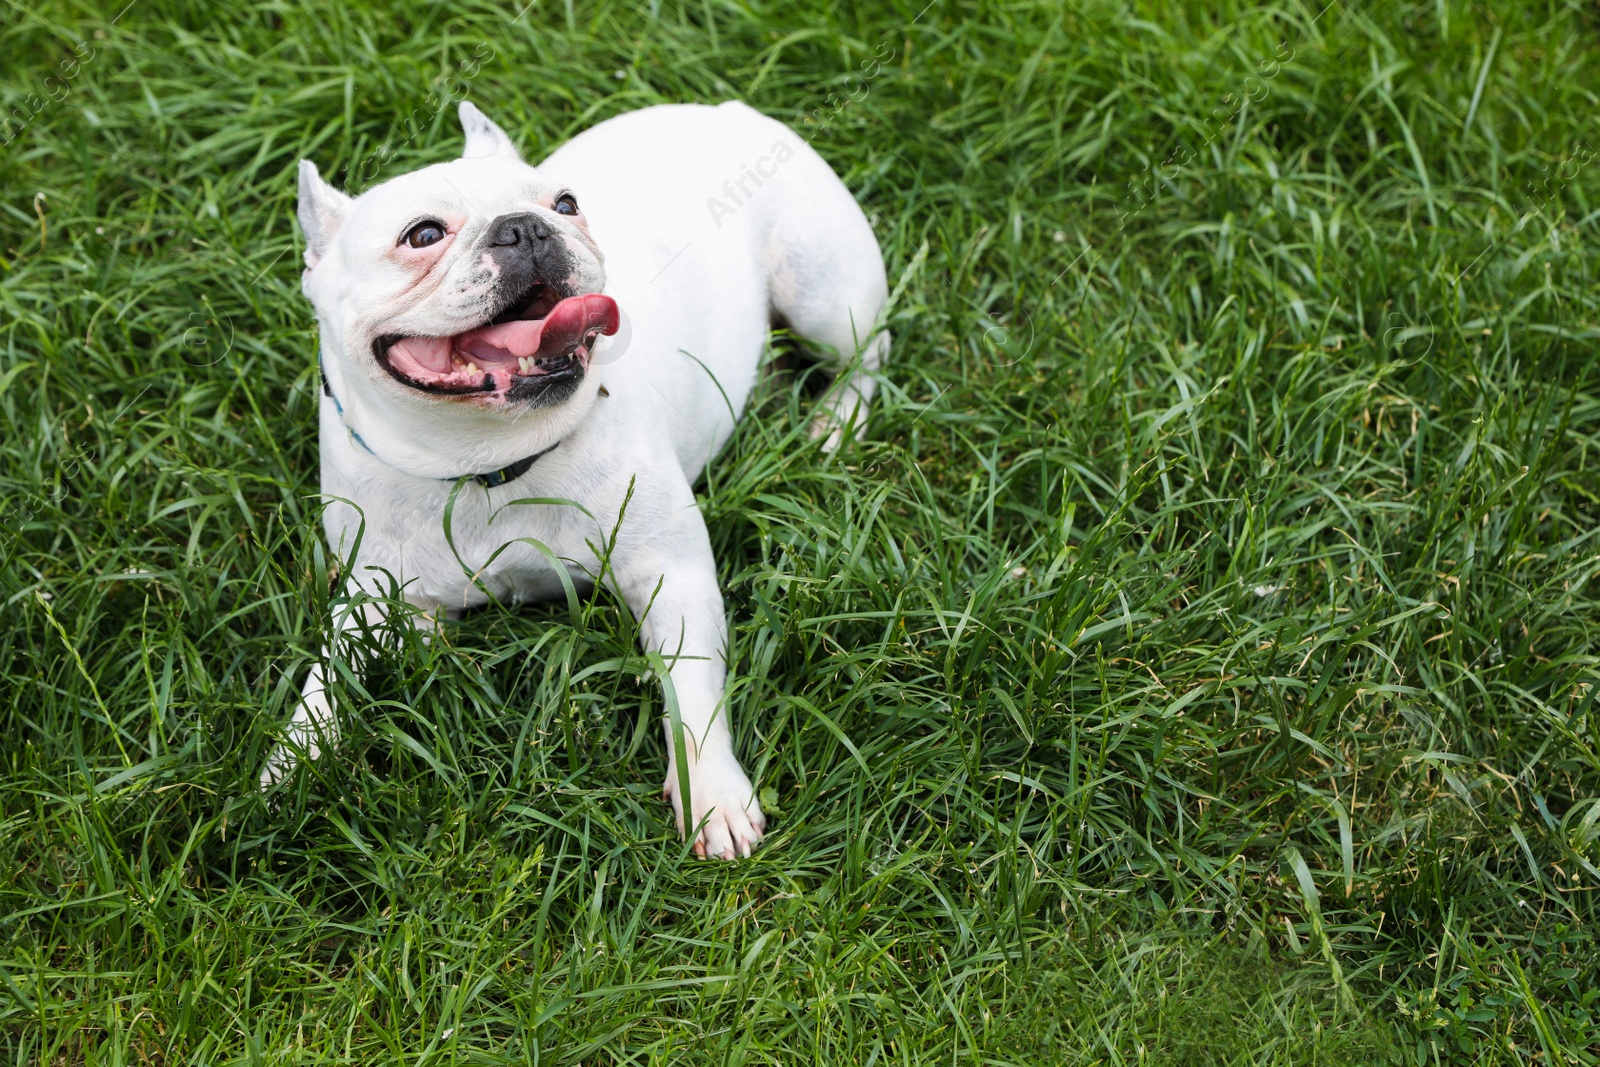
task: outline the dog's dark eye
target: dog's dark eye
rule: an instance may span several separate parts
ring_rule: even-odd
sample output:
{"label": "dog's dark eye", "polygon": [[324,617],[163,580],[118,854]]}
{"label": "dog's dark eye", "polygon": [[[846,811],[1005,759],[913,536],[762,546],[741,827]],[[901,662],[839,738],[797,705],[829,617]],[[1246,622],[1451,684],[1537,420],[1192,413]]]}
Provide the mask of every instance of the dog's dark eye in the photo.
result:
{"label": "dog's dark eye", "polygon": [[577,202],[573,196],[569,194],[564,194],[555,201],[554,210],[558,213],[565,215],[577,215],[579,211]]}
{"label": "dog's dark eye", "polygon": [[408,231],[404,239],[406,244],[413,248],[423,248],[438,242],[445,237],[446,231],[443,225],[437,221],[429,220],[417,224]]}

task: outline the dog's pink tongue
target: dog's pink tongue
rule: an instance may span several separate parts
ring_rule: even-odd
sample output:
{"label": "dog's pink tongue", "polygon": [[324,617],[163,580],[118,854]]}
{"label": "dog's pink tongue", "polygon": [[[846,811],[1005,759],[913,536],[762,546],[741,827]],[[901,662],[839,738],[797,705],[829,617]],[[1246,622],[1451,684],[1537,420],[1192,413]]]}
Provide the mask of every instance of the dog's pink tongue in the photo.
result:
{"label": "dog's pink tongue", "polygon": [[545,318],[538,320],[520,320],[484,327],[461,336],[458,343],[463,350],[473,355],[480,364],[526,358],[547,358],[571,352],[593,331],[598,330],[607,335],[615,334],[619,327],[618,305],[611,297],[601,294],[587,294],[564,299],[553,307]]}

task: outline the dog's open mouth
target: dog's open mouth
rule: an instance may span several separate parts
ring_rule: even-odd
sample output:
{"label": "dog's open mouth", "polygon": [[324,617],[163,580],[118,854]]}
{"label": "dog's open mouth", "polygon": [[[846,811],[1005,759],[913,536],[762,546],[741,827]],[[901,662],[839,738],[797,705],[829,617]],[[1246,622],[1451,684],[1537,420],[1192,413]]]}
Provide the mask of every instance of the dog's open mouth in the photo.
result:
{"label": "dog's open mouth", "polygon": [[382,335],[375,343],[375,354],[392,376],[417,389],[441,393],[507,393],[511,400],[531,397],[560,382],[574,382],[583,376],[598,336],[616,334],[620,317],[615,300],[602,294],[587,294],[560,299],[542,285],[536,285],[490,322],[462,333],[445,336]]}

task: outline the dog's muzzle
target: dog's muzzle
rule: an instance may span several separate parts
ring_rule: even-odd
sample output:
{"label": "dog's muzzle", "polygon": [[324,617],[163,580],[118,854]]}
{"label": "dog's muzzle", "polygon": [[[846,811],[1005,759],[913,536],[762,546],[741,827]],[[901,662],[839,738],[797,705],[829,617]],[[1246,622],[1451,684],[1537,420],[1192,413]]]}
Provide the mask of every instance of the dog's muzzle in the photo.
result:
{"label": "dog's muzzle", "polygon": [[599,336],[616,334],[621,320],[615,300],[603,294],[585,294],[560,300],[539,317],[517,317],[493,322],[453,336],[381,336],[375,344],[375,354],[390,373],[407,385],[430,392],[452,394],[505,392],[509,400],[530,400],[558,382],[575,381],[583,375]]}
{"label": "dog's muzzle", "polygon": [[481,325],[458,334],[439,336],[384,335],[375,340],[374,355],[393,377],[412,388],[439,394],[468,394],[516,401],[555,402],[568,396],[585,373],[598,336],[617,333],[620,314],[614,300],[602,294],[562,295],[573,272],[573,257],[562,237],[536,212],[501,215],[488,224],[476,247],[480,253],[493,259],[497,272],[496,290],[508,295],[498,302],[500,310]]}

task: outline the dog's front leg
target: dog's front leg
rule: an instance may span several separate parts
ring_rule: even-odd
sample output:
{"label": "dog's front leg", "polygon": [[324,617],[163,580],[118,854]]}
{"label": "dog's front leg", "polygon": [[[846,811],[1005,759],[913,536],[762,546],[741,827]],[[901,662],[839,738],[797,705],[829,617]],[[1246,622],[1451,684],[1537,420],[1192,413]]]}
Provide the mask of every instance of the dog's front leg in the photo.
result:
{"label": "dog's front leg", "polygon": [[337,721],[327,689],[334,656],[342,656],[359,670],[364,657],[351,638],[351,632],[360,624],[371,630],[384,620],[387,610],[383,602],[364,598],[353,585],[347,589],[347,599],[335,606],[333,613],[333,634],[323,649],[321,659],[311,667],[294,714],[285,728],[282,740],[274,747],[260,776],[261,788],[266,788],[285,778],[301,758],[313,760],[336,743],[338,734]]}
{"label": "dog's front leg", "polygon": [[665,660],[682,727],[691,823],[686,827],[676,758],[676,741],[670,715],[666,720],[668,771],[663,792],[672,806],[680,833],[695,832],[694,849],[698,855],[731,859],[750,855],[765,830],[765,819],[748,778],[734,753],[727,706],[724,701],[726,620],[708,536],[697,508],[686,508],[668,535],[613,556],[614,584],[640,623],[642,644],[646,651],[657,653]]}

